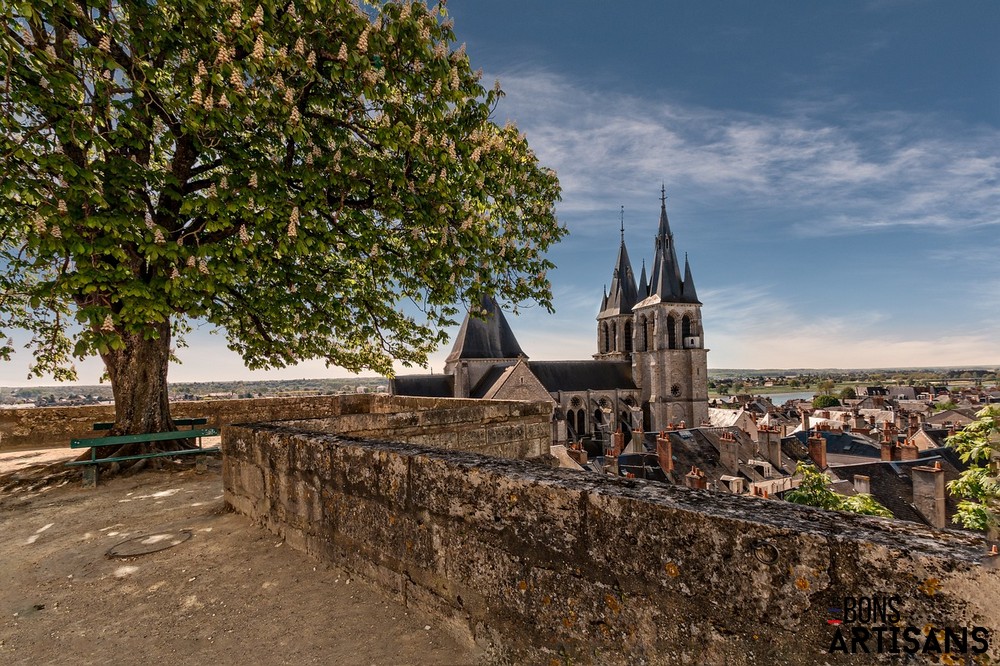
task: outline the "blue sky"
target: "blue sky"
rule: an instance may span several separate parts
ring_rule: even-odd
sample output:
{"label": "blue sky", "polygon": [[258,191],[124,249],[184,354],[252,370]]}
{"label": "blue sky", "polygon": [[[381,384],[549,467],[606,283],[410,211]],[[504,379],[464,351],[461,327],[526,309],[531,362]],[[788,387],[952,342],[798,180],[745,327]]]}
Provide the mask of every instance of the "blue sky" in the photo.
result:
{"label": "blue sky", "polygon": [[[710,367],[866,367],[1000,364],[1000,9],[1000,3],[985,0],[956,3],[904,0],[824,3],[746,2],[451,0],[448,6],[460,42],[465,41],[474,67],[483,67],[486,81],[499,78],[507,94],[497,111],[496,121],[515,120],[544,164],[557,170],[564,190],[557,214],[571,234],[552,254],[556,314],[534,308],[508,320],[531,359],[587,358],[596,351],[596,317],[603,285],[610,282],[619,236],[618,210],[625,205],[626,240],[636,273],[651,257],[662,181],[678,249],[689,254],[703,308]],[[170,375],[173,381],[340,376],[345,372],[313,362],[271,373],[250,373],[225,347],[223,337],[195,332]],[[23,363],[0,370],[0,384],[24,384]],[[84,363],[81,380],[95,381],[100,368]],[[446,347],[430,360],[440,373]]]}

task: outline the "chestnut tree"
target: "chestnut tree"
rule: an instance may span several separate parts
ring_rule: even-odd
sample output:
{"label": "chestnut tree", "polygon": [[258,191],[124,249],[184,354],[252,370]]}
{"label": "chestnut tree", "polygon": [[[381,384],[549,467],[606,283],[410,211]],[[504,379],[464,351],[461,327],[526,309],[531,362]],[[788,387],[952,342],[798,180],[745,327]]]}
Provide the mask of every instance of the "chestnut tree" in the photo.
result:
{"label": "chestnut tree", "polygon": [[166,389],[172,342],[190,321],[206,321],[225,331],[228,343],[251,368],[280,367],[314,357],[353,371],[366,368],[391,375],[393,360],[422,365],[444,338],[462,300],[474,305],[490,294],[512,303],[534,301],[552,309],[546,250],[566,232],[553,217],[560,186],[553,171],[541,167],[518,128],[491,119],[502,89],[481,85],[443,7],[407,1],[359,5],[347,0],[30,0],[0,0],[0,359],[15,352],[6,328],[30,331],[34,374],[73,379],[72,359],[100,354],[115,396],[117,435],[172,429]]}

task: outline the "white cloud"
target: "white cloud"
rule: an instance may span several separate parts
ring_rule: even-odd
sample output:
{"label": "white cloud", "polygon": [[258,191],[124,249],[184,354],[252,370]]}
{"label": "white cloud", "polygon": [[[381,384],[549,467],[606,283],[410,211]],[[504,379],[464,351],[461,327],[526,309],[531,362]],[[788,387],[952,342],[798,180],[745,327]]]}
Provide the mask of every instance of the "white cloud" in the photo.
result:
{"label": "white cloud", "polygon": [[921,335],[904,327],[893,327],[877,309],[877,303],[868,311],[845,311],[831,303],[821,316],[803,317],[801,309],[775,296],[770,288],[747,289],[744,285],[727,287],[703,293],[706,341],[710,349],[709,366],[716,368],[812,367],[817,368],[844,367],[864,368],[1000,364],[1000,348],[992,329],[971,331],[942,328],[937,333]]}
{"label": "white cloud", "polygon": [[[1000,224],[1000,132],[989,129],[945,130],[938,119],[899,112],[863,113],[843,109],[845,100],[832,100],[826,106],[811,100],[788,102],[785,116],[768,116],[699,107],[676,102],[592,91],[550,72],[522,70],[500,77],[508,96],[501,110],[517,120],[542,162],[556,169],[565,190],[560,213],[581,214],[608,207],[608,202],[635,196],[653,200],[655,184],[666,178],[668,187],[705,198],[738,200],[743,208],[767,207],[797,215],[801,221],[792,228],[802,235],[833,235],[896,227],[955,229]],[[838,124],[822,120],[836,106]]]}

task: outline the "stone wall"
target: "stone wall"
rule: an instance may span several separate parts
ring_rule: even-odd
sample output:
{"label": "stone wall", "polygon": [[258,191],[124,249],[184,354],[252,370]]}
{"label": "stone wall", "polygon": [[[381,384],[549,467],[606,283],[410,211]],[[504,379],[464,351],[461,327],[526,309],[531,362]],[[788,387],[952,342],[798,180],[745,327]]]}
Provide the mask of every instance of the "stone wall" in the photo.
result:
{"label": "stone wall", "polygon": [[[388,442],[364,441],[278,424],[227,427],[222,436],[225,502],[286,539],[290,545],[369,578],[403,600],[436,611],[456,629],[512,663],[689,664],[764,664],[875,663],[889,659],[877,653],[874,631],[883,621],[830,625],[855,599],[897,598],[899,631],[913,626],[918,648],[944,635],[937,630],[985,627],[991,659],[1000,658],[1000,570],[982,538],[962,533],[933,531],[914,525],[806,508],[780,502],[547,468],[528,462]],[[868,630],[867,654],[827,654],[838,631],[846,635],[845,649],[860,651],[852,631]]]}
{"label": "stone wall", "polygon": [[[451,449],[473,450],[508,457],[531,457],[548,453],[551,440],[551,406],[527,403],[441,398],[418,398],[372,394],[355,395],[179,402],[170,404],[173,418],[207,418],[209,427],[220,428],[229,424],[296,419],[322,419],[298,424],[303,428],[320,427],[326,431],[371,438],[392,437],[398,440]],[[106,435],[92,430],[93,423],[114,420],[114,408],[110,406],[85,406],[0,410],[0,451],[68,447],[70,439]]]}

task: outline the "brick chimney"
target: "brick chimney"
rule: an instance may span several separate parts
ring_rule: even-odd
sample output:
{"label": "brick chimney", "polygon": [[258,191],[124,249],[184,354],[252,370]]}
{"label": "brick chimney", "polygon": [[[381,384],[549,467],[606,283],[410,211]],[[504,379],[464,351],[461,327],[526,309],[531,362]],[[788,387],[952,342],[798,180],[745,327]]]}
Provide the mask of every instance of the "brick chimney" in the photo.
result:
{"label": "brick chimney", "polygon": [[886,462],[900,459],[899,458],[899,453],[897,447],[890,441],[883,440],[881,444],[881,460]]}
{"label": "brick chimney", "polygon": [[808,455],[819,469],[827,469],[826,452],[826,440],[822,435],[817,432],[808,437]]}
{"label": "brick chimney", "polygon": [[904,442],[897,447],[899,451],[899,460],[904,461],[911,461],[919,459],[919,450],[917,446],[909,442]]}
{"label": "brick chimney", "polygon": [[806,431],[810,430],[810,425],[809,418],[811,411],[807,409],[801,409],[801,416],[802,430]]}
{"label": "brick chimney", "polygon": [[661,431],[657,437],[656,442],[656,448],[659,464],[664,473],[668,474],[673,471],[674,467],[672,456],[672,443],[669,437],[665,432]]}
{"label": "brick chimney", "polygon": [[945,497],[945,476],[939,461],[933,466],[913,466],[911,472],[914,506],[930,525],[942,530],[946,524]]}
{"label": "brick chimney", "polygon": [[738,474],[738,443],[732,432],[726,431],[719,436],[720,454],[720,464],[730,473],[735,475]]}
{"label": "brick chimney", "polygon": [[684,478],[685,485],[690,488],[697,489],[707,489],[707,480],[703,471],[702,471],[696,467],[692,466],[691,470]]}
{"label": "brick chimney", "polygon": [[620,428],[612,434],[612,450],[610,454],[612,456],[616,456],[620,455],[624,447],[624,434]]}
{"label": "brick chimney", "polygon": [[919,429],[919,421],[918,417],[916,413],[910,413],[908,418],[907,439],[909,440],[913,438],[917,433]]}
{"label": "brick chimney", "polygon": [[857,474],[853,476],[853,480],[855,491],[859,493],[869,494],[871,493],[870,480],[870,476]]}
{"label": "brick chimney", "polygon": [[773,428],[766,426],[758,427],[758,446],[765,454],[769,462],[773,465],[776,470],[782,470],[782,458],[780,436],[777,427]]}

